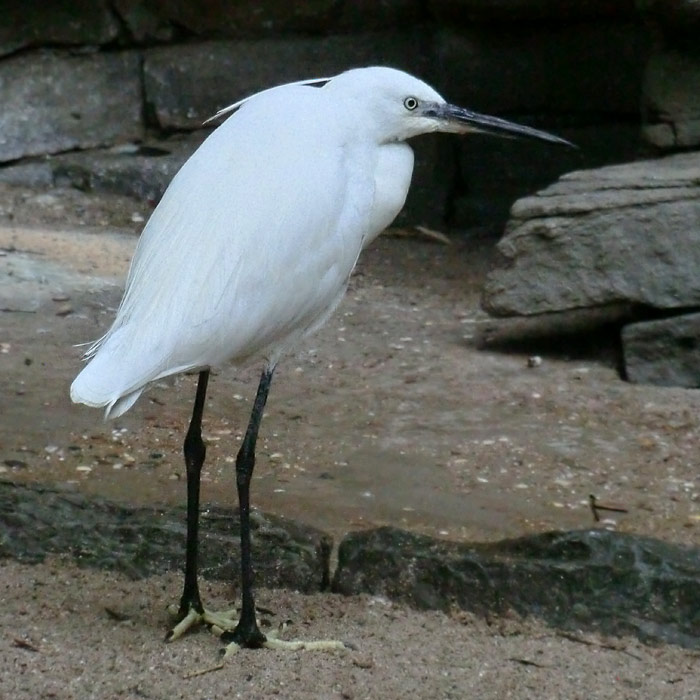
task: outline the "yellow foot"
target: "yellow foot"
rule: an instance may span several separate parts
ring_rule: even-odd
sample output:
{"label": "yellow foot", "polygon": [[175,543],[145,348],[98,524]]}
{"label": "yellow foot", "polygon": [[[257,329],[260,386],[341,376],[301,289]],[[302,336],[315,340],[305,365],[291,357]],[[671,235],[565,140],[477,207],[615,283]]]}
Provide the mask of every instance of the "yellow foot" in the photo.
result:
{"label": "yellow foot", "polygon": [[[189,630],[201,624],[206,625],[216,636],[220,636],[226,631],[232,630],[236,627],[238,620],[235,616],[237,611],[235,609],[221,612],[216,612],[205,610],[202,614],[191,608],[185,617],[176,624],[166,635],[166,642],[170,642],[176,640]],[[174,614],[177,614],[178,610],[176,606],[170,606],[169,611]]]}
{"label": "yellow foot", "polygon": [[[263,648],[274,650],[296,651],[299,650],[322,651],[333,651],[349,649],[351,646],[341,641],[335,640],[315,640],[311,641],[299,640],[283,640],[278,638],[277,635],[285,626],[281,626],[279,631],[266,634],[266,641],[262,644]],[[224,660],[238,652],[242,647],[234,641],[225,647],[224,654]]]}

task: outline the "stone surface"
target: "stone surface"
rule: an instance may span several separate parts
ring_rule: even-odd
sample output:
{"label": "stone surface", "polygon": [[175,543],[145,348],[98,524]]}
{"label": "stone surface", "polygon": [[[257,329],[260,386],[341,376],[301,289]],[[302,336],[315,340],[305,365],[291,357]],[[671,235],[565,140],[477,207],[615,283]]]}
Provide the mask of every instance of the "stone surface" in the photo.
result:
{"label": "stone surface", "polygon": [[[139,508],[120,505],[100,499],[89,499],[77,493],[44,487],[30,487],[0,480],[0,558],[11,557],[27,562],[41,561],[49,554],[71,555],[79,565],[118,570],[138,578],[184,567],[185,508]],[[329,578],[329,561],[332,539],[322,532],[286,519],[253,511],[252,515],[252,545],[258,586],[289,588],[309,593],[327,588]],[[239,575],[239,536],[237,512],[228,509],[203,507],[200,530],[200,573],[205,578],[237,582]]]}
{"label": "stone surface", "polygon": [[277,39],[250,41],[203,42],[192,45],[155,48],[146,52],[144,69],[146,100],[160,127],[167,129],[185,129],[198,128],[202,122],[223,107],[267,87],[311,77],[333,75],[348,68],[383,62],[425,76],[428,62],[427,55],[422,50],[428,39],[417,32],[381,33],[341,36],[313,39]]}
{"label": "stone surface", "polygon": [[658,320],[636,323],[625,326],[622,331],[622,338],[625,372],[628,379],[633,382],[666,386],[678,386],[692,388],[700,388],[700,312]]}
{"label": "stone surface", "polygon": [[112,5],[115,11],[119,16],[131,38],[137,42],[142,43],[154,41],[165,41],[174,40],[177,36],[177,29],[166,17],[159,13],[157,3],[143,0],[112,0]]}
{"label": "stone surface", "polygon": [[245,37],[283,34],[288,33],[320,33],[338,15],[341,3],[337,0],[307,0],[293,3],[286,0],[259,0],[254,3],[231,2],[227,0],[211,0],[207,2],[184,2],[180,0],[133,0],[128,4],[141,6],[151,13],[196,35],[226,37]]}
{"label": "stone surface", "polygon": [[338,15],[333,21],[332,26],[333,31],[364,31],[401,28],[427,21],[431,17],[422,0],[345,0],[341,5]]}
{"label": "stone surface", "polygon": [[30,46],[53,45],[62,44],[77,45],[81,44],[98,45],[113,41],[119,34],[119,23],[110,10],[106,0],[52,0],[48,2],[17,2],[13,0],[2,0],[0,6],[0,55]]}
{"label": "stone surface", "polygon": [[0,162],[13,160],[28,156],[110,144],[141,138],[143,131],[141,116],[141,91],[139,79],[139,59],[136,53],[129,51],[75,56],[53,52],[30,53],[0,61],[0,91],[5,105],[12,104],[13,108],[0,110]]}
{"label": "stone surface", "polygon": [[521,316],[583,309],[640,308],[669,309],[700,306],[700,226],[700,154],[688,153],[651,161],[644,161],[567,174],[550,187],[513,205],[505,236],[498,245],[505,262],[490,275],[485,286],[482,304],[489,313],[499,316]]}
{"label": "stone surface", "polygon": [[162,141],[149,141],[146,145],[64,155],[55,157],[49,161],[52,167],[53,183],[59,186],[71,186],[85,191],[102,192],[131,196],[143,200],[158,201],[179,169],[205,138],[210,130],[203,130],[187,137]]}
{"label": "stone surface", "polygon": [[514,120],[524,122],[566,138],[577,145],[579,149],[560,148],[538,142],[522,140],[510,140],[477,135],[451,139],[459,166],[460,185],[455,191],[453,220],[461,226],[487,226],[500,231],[506,223],[512,204],[518,199],[545,187],[567,172],[634,160],[640,156],[639,126],[628,122],[598,123],[581,126],[573,126],[563,123],[554,116],[550,118],[544,117],[533,122],[532,118],[513,116]]}
{"label": "stone surface", "polygon": [[555,626],[569,630],[589,629],[617,635],[633,634],[643,640],[700,648],[700,551],[643,537],[598,530],[547,533],[493,543],[476,545],[452,543],[391,528],[348,534],[340,544],[338,565],[331,589],[347,595],[365,593],[380,595],[426,609],[464,609],[488,616],[512,610],[521,615],[535,615]]}
{"label": "stone surface", "polygon": [[633,23],[565,24],[560,25],[532,26],[525,32],[520,25],[474,25],[459,30],[443,29],[437,32],[435,43],[439,70],[436,76],[436,87],[453,101],[478,111],[508,114],[593,114],[600,122],[600,115],[624,114],[637,119],[644,66],[649,52],[649,40],[644,29]]}
{"label": "stone surface", "polygon": [[279,0],[265,0],[253,4],[218,1],[210,2],[183,2],[179,0],[115,0],[115,7],[136,38],[156,38],[166,27],[183,29],[202,38],[249,38],[297,34],[304,35],[327,35],[340,32],[396,28],[427,20],[428,15],[421,0],[314,0],[298,3]]}
{"label": "stone surface", "polygon": [[635,0],[586,0],[586,2],[564,2],[556,0],[428,0],[427,5],[428,11],[439,20],[446,23],[467,24],[483,21],[501,22],[508,21],[547,21],[586,20],[616,18],[630,18],[636,14]]}
{"label": "stone surface", "polygon": [[636,4],[639,11],[646,20],[651,21],[663,30],[676,36],[681,35],[692,35],[697,37],[696,33],[700,27],[700,3],[696,0],[637,0]]}
{"label": "stone surface", "polygon": [[644,84],[643,103],[645,118],[643,133],[646,140],[657,147],[665,149],[677,149],[700,145],[700,48],[694,36],[693,46],[684,46],[682,42],[675,42],[672,49],[658,49],[650,59],[646,69]]}

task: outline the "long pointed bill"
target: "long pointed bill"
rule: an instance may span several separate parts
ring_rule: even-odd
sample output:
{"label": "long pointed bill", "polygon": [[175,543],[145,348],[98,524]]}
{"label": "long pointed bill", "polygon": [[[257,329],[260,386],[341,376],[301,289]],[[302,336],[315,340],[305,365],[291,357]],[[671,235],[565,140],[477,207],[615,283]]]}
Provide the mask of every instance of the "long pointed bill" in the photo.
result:
{"label": "long pointed bill", "polygon": [[570,147],[577,148],[574,144],[566,140],[543,131],[515,123],[496,117],[473,112],[467,109],[445,103],[438,108],[436,116],[446,122],[447,130],[459,133],[463,133],[471,131],[476,131],[503,137],[516,137],[544,141]]}

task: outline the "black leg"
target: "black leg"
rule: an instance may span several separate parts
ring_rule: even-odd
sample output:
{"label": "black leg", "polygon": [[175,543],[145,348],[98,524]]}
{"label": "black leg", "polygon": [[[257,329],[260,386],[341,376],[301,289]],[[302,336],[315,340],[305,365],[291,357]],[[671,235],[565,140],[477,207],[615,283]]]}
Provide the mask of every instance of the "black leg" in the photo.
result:
{"label": "black leg", "polygon": [[183,593],[180,602],[179,615],[184,618],[191,609],[200,614],[204,612],[199,592],[197,574],[198,538],[200,488],[200,476],[206,453],[206,447],[201,436],[201,424],[209,374],[208,370],[200,372],[192,417],[184,443],[184,452],[187,476],[187,530],[185,576]]}
{"label": "black leg", "polygon": [[236,471],[240,521],[242,610],[238,624],[234,630],[224,633],[222,640],[235,643],[245,647],[260,647],[266,640],[265,635],[260,631],[256,620],[253,590],[253,573],[251,561],[250,520],[250,483],[255,463],[255,449],[258,433],[274,370],[274,367],[266,367],[261,376],[248,427],[236,460]]}

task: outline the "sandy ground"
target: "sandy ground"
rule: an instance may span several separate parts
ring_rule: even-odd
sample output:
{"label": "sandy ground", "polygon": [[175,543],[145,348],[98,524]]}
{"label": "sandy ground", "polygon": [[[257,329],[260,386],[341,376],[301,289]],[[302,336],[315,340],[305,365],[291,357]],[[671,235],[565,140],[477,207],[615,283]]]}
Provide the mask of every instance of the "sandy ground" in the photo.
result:
{"label": "sandy ground", "polygon": [[[607,344],[596,349],[597,339],[507,353],[477,350],[476,339],[486,320],[478,308],[478,291],[493,257],[492,245],[474,239],[447,246],[414,238],[387,238],[363,255],[346,300],[328,325],[279,368],[263,425],[252,499],[260,507],[314,524],[339,537],[350,530],[388,523],[455,540],[487,540],[550,529],[592,526],[588,494],[629,509],[603,525],[697,546],[700,526],[700,480],[697,475],[699,391],[633,386],[620,380]],[[537,623],[511,620],[489,626],[470,617],[420,613],[378,601],[261,591],[260,604],[294,620],[299,637],[340,636],[359,648],[343,654],[244,652],[219,671],[184,680],[182,674],[216,662],[218,643],[204,633],[164,646],[165,605],[179,596],[179,582],[173,577],[134,583],[103,573],[79,571],[60,560],[34,567],[3,562],[1,698],[71,697],[80,698],[262,697],[581,698],[698,697],[698,656],[679,649],[649,649],[629,640],[567,639]],[[181,503],[185,496],[180,446],[194,391],[194,376],[157,385],[126,416],[106,425],[94,410],[70,405],[66,391],[80,364],[77,343],[96,339],[107,327],[119,300],[122,278],[146,210],[127,200],[95,200],[76,193],[34,196],[0,191],[0,479],[66,484],[81,491],[131,503]],[[203,500],[231,505],[234,492],[233,461],[254,393],[258,369],[223,368],[212,380],[205,418],[208,457]],[[233,596],[233,588],[215,587],[210,594],[217,601]],[[106,606],[129,618],[120,624],[105,612]],[[527,367],[533,351],[543,356],[539,367]]]}
{"label": "sandy ground", "polygon": [[[223,667],[198,676],[191,674],[219,666],[219,641],[203,630],[167,645],[161,639],[168,622],[166,606],[180,592],[177,577],[163,576],[136,583],[114,575],[77,569],[59,560],[33,567],[11,563],[4,565],[0,614],[0,697],[16,699],[117,698],[163,700],[206,698],[266,698],[371,699],[436,698],[499,700],[514,698],[589,700],[614,698],[697,699],[700,686],[700,655],[676,648],[649,648],[629,639],[607,639],[579,634],[564,635],[533,621],[500,620],[491,624],[464,614],[452,616],[412,611],[378,598],[323,595],[303,596],[284,591],[261,591],[258,604],[272,611],[264,614],[274,626],[281,615],[294,621],[286,634],[308,639],[340,637],[358,648],[339,652],[242,651],[225,661]],[[224,584],[205,587],[206,598],[221,608],[229,604]]]}

